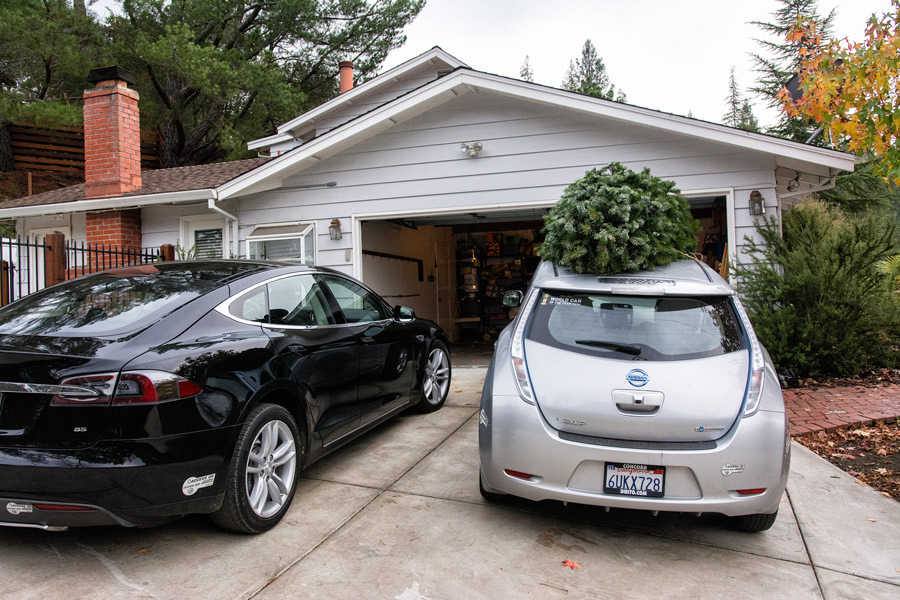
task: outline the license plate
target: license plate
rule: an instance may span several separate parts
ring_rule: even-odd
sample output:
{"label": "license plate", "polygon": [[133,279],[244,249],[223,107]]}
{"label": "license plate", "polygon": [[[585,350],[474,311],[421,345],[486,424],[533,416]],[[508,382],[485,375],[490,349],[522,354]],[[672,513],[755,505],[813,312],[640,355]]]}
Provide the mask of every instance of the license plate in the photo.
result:
{"label": "license plate", "polygon": [[630,463],[607,463],[604,482],[604,493],[610,494],[647,497],[663,497],[664,493],[665,473],[665,467]]}

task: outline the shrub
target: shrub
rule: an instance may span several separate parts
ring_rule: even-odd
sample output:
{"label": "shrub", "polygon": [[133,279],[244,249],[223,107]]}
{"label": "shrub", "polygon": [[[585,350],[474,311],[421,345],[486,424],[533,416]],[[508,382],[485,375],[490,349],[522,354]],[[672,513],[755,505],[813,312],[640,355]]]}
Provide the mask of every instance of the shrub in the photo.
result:
{"label": "shrub", "polygon": [[691,216],[687,201],[679,195],[674,183],[653,176],[647,168],[638,174],[616,161],[600,169],[589,170],[585,176],[568,186],[559,201],[547,214],[543,231],[546,237],[539,251],[540,256],[579,273],[611,274],[637,271],[665,265],[696,250],[698,224]]}
{"label": "shrub", "polygon": [[884,275],[876,268],[879,262],[896,253],[894,238],[895,228],[891,221],[873,213],[855,215],[851,220],[840,209],[816,200],[807,200],[783,215],[783,237],[773,220],[757,228],[766,245],[760,245],[747,238],[752,263],[735,266],[737,286],[760,340],[768,349],[779,369],[791,368],[801,376],[820,374],[852,376],[873,368],[894,366],[900,362],[900,304],[891,292]]}

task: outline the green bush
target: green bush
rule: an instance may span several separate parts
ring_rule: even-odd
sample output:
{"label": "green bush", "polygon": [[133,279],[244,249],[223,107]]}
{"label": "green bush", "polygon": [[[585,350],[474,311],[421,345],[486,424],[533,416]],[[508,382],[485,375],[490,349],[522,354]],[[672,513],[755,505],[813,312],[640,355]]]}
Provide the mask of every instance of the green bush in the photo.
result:
{"label": "green bush", "polygon": [[567,187],[559,201],[547,214],[543,231],[545,238],[539,252],[541,257],[580,273],[610,274],[637,271],[665,265],[696,251],[698,223],[691,217],[687,201],[679,195],[674,183],[651,175],[648,168],[637,174],[616,161],[600,169],[589,170],[585,176]]}
{"label": "green bush", "polygon": [[866,213],[850,218],[840,209],[816,200],[807,200],[784,214],[782,236],[773,220],[757,228],[765,243],[760,245],[746,237],[752,262],[735,266],[737,286],[761,342],[766,346],[779,369],[792,368],[800,377],[820,374],[851,376],[879,367],[892,367],[900,363],[900,304],[888,285],[887,276],[877,270],[879,262],[896,253],[893,222],[876,213]]}

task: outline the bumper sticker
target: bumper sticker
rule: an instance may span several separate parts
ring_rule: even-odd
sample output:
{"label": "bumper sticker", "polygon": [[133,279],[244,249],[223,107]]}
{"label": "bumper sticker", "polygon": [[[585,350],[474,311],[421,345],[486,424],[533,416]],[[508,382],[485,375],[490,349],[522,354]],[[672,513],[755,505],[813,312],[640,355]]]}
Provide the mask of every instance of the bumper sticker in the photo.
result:
{"label": "bumper sticker", "polygon": [[185,481],[182,487],[183,494],[189,496],[194,494],[199,489],[212,486],[215,478],[215,473],[198,477],[191,477],[186,480]]}
{"label": "bumper sticker", "polygon": [[21,513],[33,513],[33,506],[30,504],[18,504],[14,502],[9,502],[6,506],[6,510],[13,515],[17,515]]}
{"label": "bumper sticker", "polygon": [[744,464],[726,464],[722,466],[721,471],[722,475],[726,477],[732,474],[737,473],[742,473],[744,470]]}

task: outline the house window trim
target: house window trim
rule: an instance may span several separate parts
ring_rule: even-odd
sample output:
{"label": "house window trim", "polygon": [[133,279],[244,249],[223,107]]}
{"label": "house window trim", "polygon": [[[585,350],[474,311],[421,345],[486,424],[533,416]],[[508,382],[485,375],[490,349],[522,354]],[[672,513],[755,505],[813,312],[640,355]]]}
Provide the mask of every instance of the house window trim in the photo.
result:
{"label": "house window trim", "polygon": [[[244,256],[250,259],[250,244],[253,242],[283,240],[299,238],[301,245],[301,257],[306,254],[305,242],[304,238],[311,233],[313,241],[313,264],[308,266],[316,266],[319,262],[319,257],[318,230],[317,221],[285,222],[261,224],[255,225],[253,230],[247,236],[244,241]],[[275,228],[282,228],[285,227],[296,227],[301,231],[276,234],[262,234],[252,235],[260,229]],[[261,260],[270,260],[268,259],[258,259]]]}
{"label": "house window trim", "polygon": [[[185,253],[189,252],[190,248],[194,246],[193,240],[190,240],[189,231],[191,226],[203,222],[214,223],[219,223],[222,231],[222,258],[229,258],[231,242],[230,229],[225,218],[207,214],[200,215],[190,215],[180,217],[179,230],[179,239],[178,243]],[[187,241],[191,241],[191,247],[186,246]],[[186,244],[181,244],[182,240]]]}

